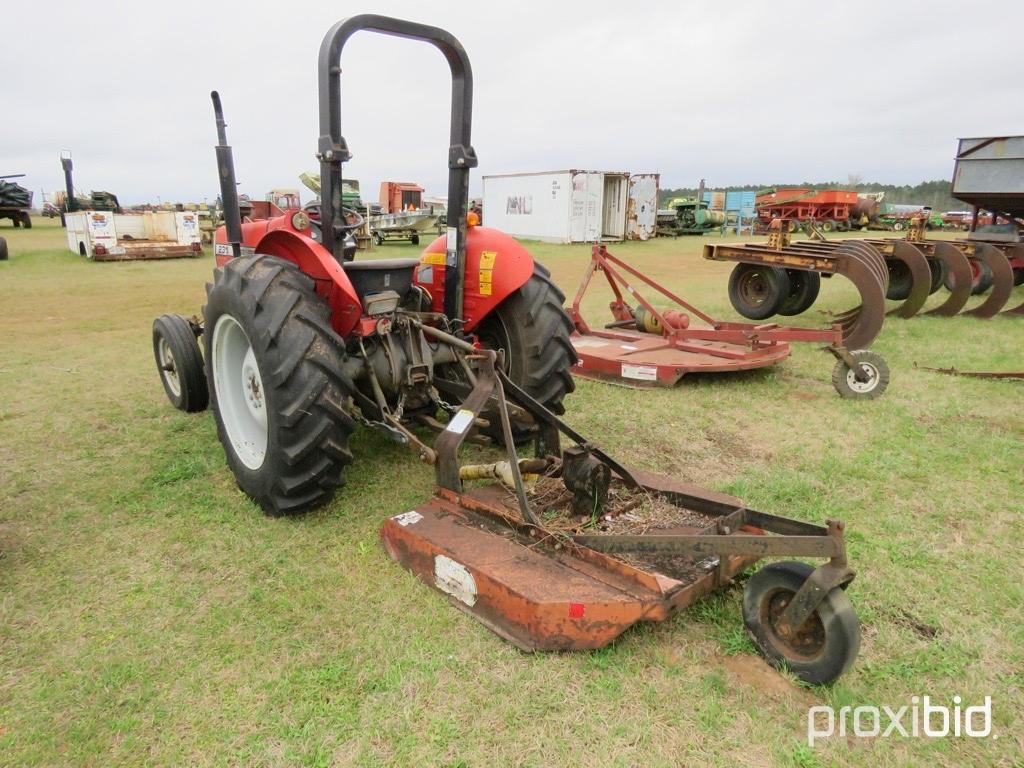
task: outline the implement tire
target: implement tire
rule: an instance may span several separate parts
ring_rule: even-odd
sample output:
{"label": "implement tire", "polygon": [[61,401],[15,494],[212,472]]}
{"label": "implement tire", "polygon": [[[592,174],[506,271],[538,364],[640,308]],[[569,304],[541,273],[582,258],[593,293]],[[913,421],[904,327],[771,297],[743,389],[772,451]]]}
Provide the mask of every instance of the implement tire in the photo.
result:
{"label": "implement tire", "polygon": [[346,355],[343,341],[331,330],[329,305],[315,293],[313,280],[289,261],[258,254],[234,259],[215,271],[214,283],[208,286],[204,333],[206,369],[219,437],[238,486],[272,517],[300,513],[326,504],[343,482],[343,468],[353,460],[348,443],[356,423],[346,408],[354,385],[341,371]]}
{"label": "implement tire", "polygon": [[763,320],[776,314],[790,295],[790,278],[784,268],[768,265],[739,263],[734,268],[730,276],[728,289],[730,301],[737,312],[744,317],[754,320]]}

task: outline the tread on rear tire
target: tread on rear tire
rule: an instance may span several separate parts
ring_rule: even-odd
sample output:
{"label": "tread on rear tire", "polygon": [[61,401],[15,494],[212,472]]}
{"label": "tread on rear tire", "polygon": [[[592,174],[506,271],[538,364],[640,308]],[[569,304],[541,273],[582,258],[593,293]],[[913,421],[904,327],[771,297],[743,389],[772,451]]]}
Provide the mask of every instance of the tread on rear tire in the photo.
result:
{"label": "tread on rear tire", "polygon": [[[208,286],[208,302],[204,308],[206,363],[218,434],[239,487],[270,516],[297,514],[327,504],[344,481],[343,468],[353,460],[348,443],[356,424],[346,407],[353,389],[352,382],[341,373],[346,354],[343,341],[331,330],[329,306],[315,293],[313,280],[288,261],[271,256],[258,254],[234,259],[215,271],[213,284]],[[266,448],[262,463],[253,470],[240,458],[225,427],[213,350],[215,326],[224,315],[230,315],[246,335],[258,368],[266,414]]]}

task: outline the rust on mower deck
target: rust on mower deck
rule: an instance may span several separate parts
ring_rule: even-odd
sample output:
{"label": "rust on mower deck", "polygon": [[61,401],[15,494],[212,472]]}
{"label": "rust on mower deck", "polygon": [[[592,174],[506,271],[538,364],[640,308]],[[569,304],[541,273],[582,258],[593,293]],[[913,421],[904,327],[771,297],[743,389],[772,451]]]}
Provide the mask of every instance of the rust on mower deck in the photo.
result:
{"label": "rust on mower deck", "polygon": [[[761,632],[762,616],[744,617],[760,648],[772,663],[798,663],[798,656],[768,646],[804,636],[823,600],[846,599],[835,595],[855,577],[847,562],[842,522],[830,520],[825,527],[750,510],[737,498],[620,465],[512,383],[501,370],[499,353],[481,350],[474,388],[435,443],[437,487],[430,501],[385,520],[380,535],[387,554],[497,634],[527,652],[602,648],[639,621],[661,621],[704,595],[729,583],[738,573],[762,558],[792,555],[825,558],[829,561],[808,573],[784,604],[773,609],[770,634]],[[511,440],[507,444],[508,486],[497,483],[466,489],[459,471],[458,451],[485,407],[496,404],[507,434],[509,400],[530,414],[538,426],[534,459],[519,459]],[[573,502],[562,514],[592,510],[589,524],[585,514],[576,525],[549,527],[543,509],[535,509],[520,469],[562,479]],[[604,517],[610,492],[617,500],[620,514],[647,497],[678,507],[679,514],[638,533],[620,533],[615,527],[594,525]],[[808,682],[824,682],[842,674],[839,665],[827,672],[814,661],[810,668],[794,671]],[[847,647],[841,669],[848,668],[859,644],[859,627]],[[489,467],[472,467],[465,477],[487,477]],[[576,446],[561,450],[560,433],[572,438]]]}

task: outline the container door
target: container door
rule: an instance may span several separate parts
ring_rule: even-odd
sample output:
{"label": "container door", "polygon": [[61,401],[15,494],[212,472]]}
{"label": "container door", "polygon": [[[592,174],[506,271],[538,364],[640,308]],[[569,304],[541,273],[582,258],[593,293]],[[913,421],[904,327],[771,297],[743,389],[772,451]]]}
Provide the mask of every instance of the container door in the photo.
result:
{"label": "container door", "polygon": [[601,213],[601,233],[603,239],[622,240],[625,234],[625,219],[628,176],[616,174],[606,174],[603,180],[603,191]]}
{"label": "container door", "polygon": [[635,174],[629,178],[629,187],[626,218],[626,238],[633,240],[647,240],[654,237],[656,233],[657,205],[659,185],[659,174]]}
{"label": "container door", "polygon": [[572,190],[570,220],[570,242],[593,242],[599,239],[600,233],[599,203],[602,191],[603,175],[586,172],[575,172],[571,178]]}

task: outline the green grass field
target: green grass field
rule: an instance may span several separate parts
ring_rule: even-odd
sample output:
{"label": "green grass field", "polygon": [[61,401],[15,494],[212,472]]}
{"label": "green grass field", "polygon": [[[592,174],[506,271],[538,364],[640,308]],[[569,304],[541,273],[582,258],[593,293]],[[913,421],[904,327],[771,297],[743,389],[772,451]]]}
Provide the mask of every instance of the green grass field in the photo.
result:
{"label": "green grass field", "polygon": [[[365,430],[357,431],[348,483],[329,507],[298,519],[267,519],[235,489],[209,414],[187,416],[169,407],[155,372],[150,339],[152,319],[163,312],[198,313],[213,260],[96,264],[65,250],[62,230],[39,219],[32,231],[1,229],[12,253],[0,276],[0,765],[27,765],[794,766],[1020,765],[1024,746],[1024,569],[1022,384],[950,377],[917,370],[915,364],[980,369],[1024,369],[1020,317],[890,320],[874,346],[894,369],[889,393],[875,402],[841,401],[829,385],[832,357],[807,344],[774,370],[688,381],[671,391],[640,391],[583,381],[567,402],[570,422],[624,461],[741,496],[754,508],[819,523],[831,515],[847,521],[851,562],[859,575],[848,591],[864,625],[861,654],[853,670],[831,688],[805,689],[763,664],[746,637],[739,613],[740,583],[659,625],[639,626],[602,652],[526,655],[496,637],[390,561],[376,539],[382,518],[410,509],[431,495],[433,473],[410,453]],[[832,738],[807,747],[806,712],[812,704],[903,706],[924,693],[947,705],[955,694],[971,705],[993,697],[993,738]],[[697,238],[620,245],[611,248],[714,313],[732,317],[725,291],[729,265],[702,261]],[[529,245],[571,296],[588,259],[588,247]],[[825,281],[821,301],[798,322],[818,326],[851,302],[852,292],[837,280]],[[602,320],[606,299],[595,294],[587,314]],[[386,255],[417,253],[411,246],[384,246]]]}

